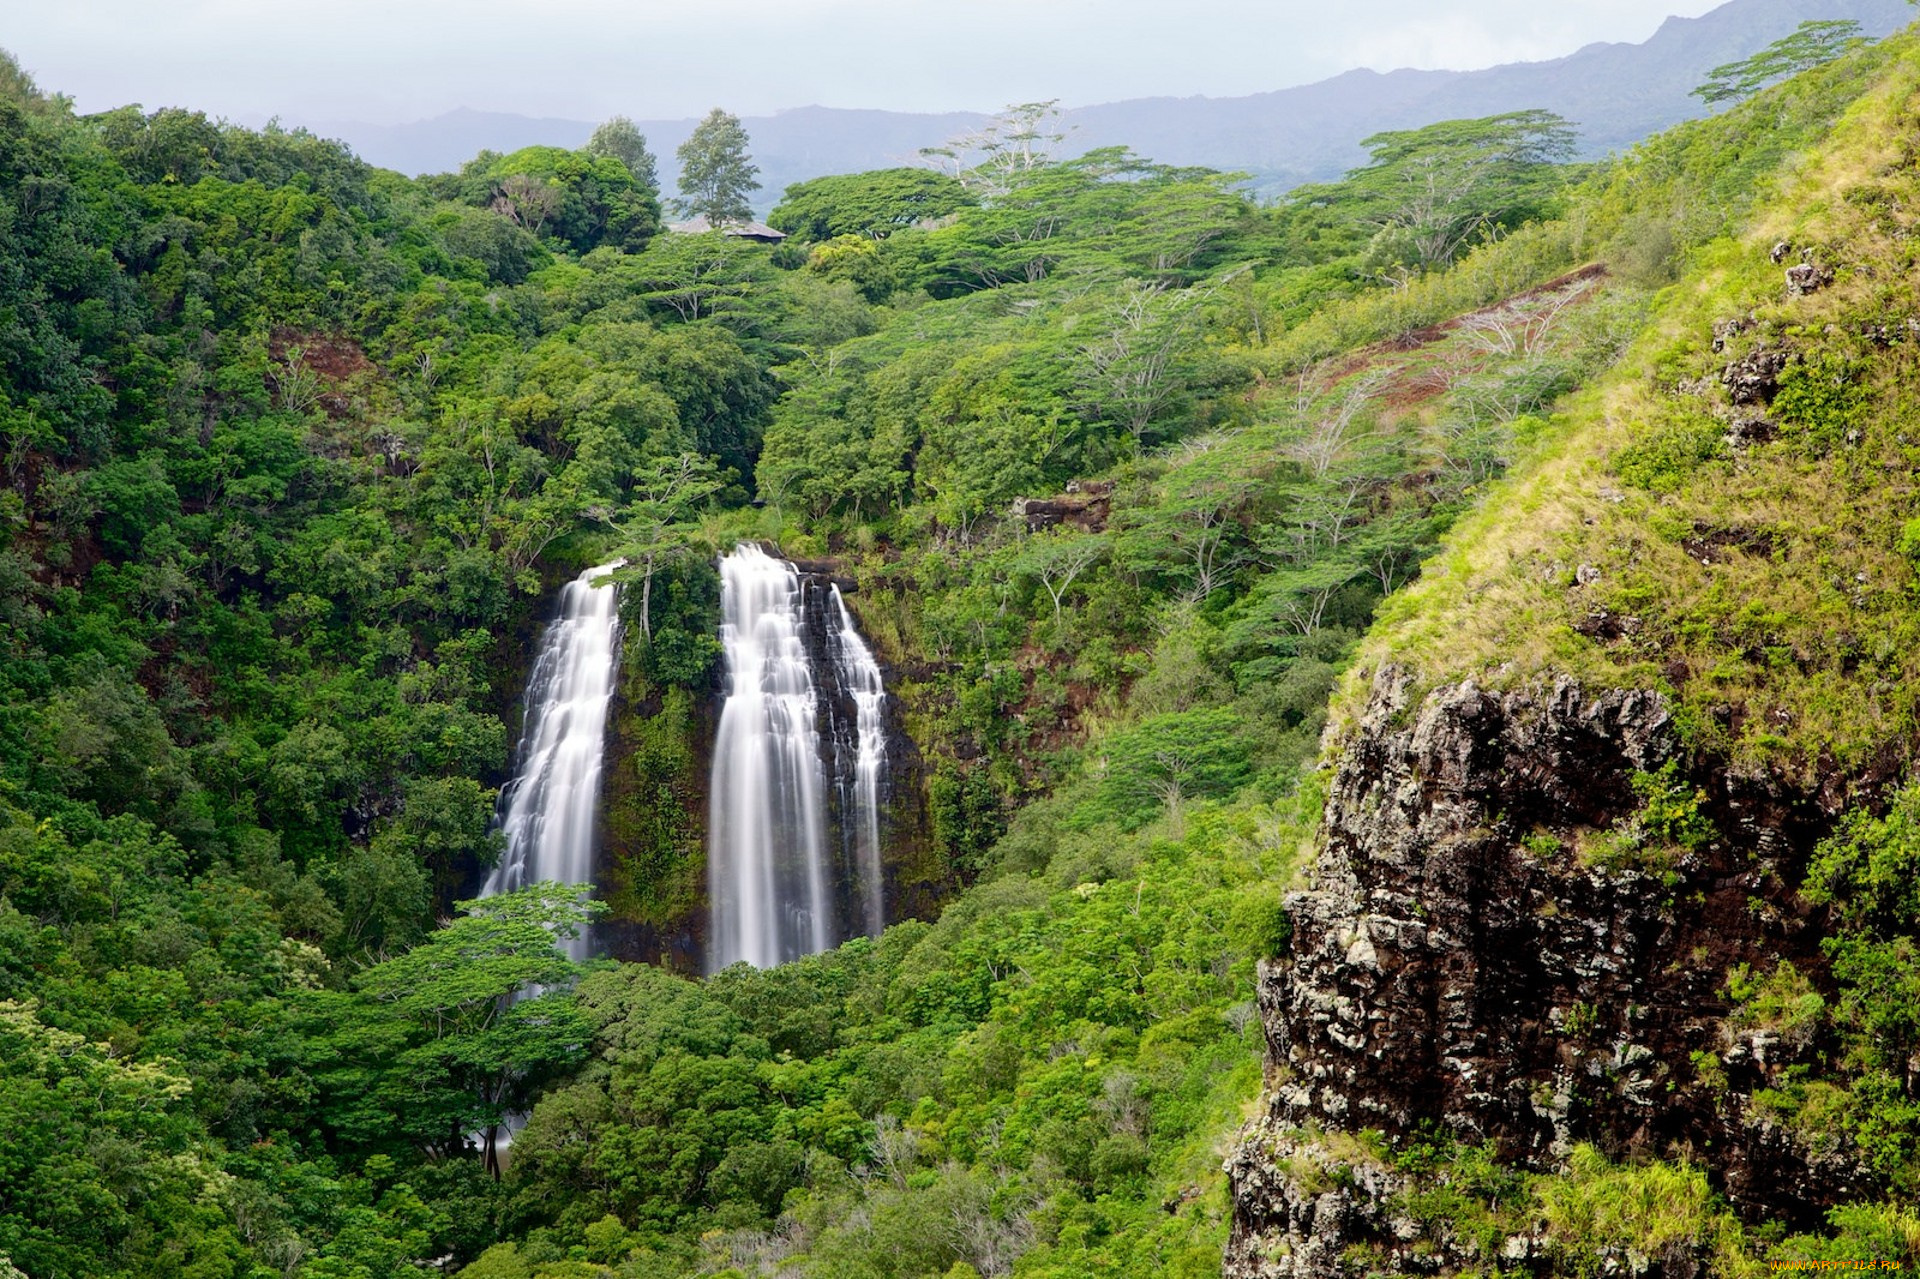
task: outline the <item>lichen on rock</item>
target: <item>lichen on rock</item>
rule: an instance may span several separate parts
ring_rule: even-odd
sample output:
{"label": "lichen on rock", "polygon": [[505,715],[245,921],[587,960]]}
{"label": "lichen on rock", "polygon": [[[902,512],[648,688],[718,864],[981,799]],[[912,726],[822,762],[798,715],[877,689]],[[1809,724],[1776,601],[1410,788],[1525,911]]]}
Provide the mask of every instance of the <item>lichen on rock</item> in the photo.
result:
{"label": "lichen on rock", "polygon": [[[1366,1135],[1389,1151],[1432,1136],[1496,1150],[1504,1163],[1536,1174],[1559,1169],[1581,1143],[1621,1156],[1713,1148],[1724,1194],[1759,1215],[1825,1200],[1857,1179],[1849,1163],[1821,1163],[1750,1114],[1744,1098],[1700,1081],[1694,1057],[1726,1048],[1724,975],[1731,964],[1807,956],[1811,942],[1788,911],[1754,912],[1749,904],[1793,881],[1809,837],[1796,799],[1700,765],[1683,770],[1682,743],[1663,695],[1646,689],[1585,689],[1564,676],[1497,693],[1464,681],[1417,694],[1411,671],[1388,666],[1376,675],[1366,707],[1339,752],[1327,798],[1316,886],[1286,899],[1293,926],[1290,952],[1260,969],[1258,995],[1269,1047],[1265,1111],[1229,1162],[1236,1213],[1226,1272],[1232,1279],[1339,1273],[1347,1248],[1366,1249],[1400,1273],[1431,1273],[1490,1262],[1461,1240],[1441,1240],[1396,1212],[1409,1184],[1386,1163],[1365,1174],[1351,1161],[1332,1191],[1304,1173],[1328,1138]],[[1663,844],[1646,796],[1658,787],[1708,811],[1712,836]]]}

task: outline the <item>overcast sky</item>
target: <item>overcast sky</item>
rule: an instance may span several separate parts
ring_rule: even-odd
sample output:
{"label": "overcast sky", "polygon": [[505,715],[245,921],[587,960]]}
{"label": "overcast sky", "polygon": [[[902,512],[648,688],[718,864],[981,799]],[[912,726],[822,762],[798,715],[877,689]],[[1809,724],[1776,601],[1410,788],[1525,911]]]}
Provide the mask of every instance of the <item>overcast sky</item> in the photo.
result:
{"label": "overcast sky", "polygon": [[131,103],[190,106],[235,119],[410,121],[460,107],[595,120],[620,112],[641,119],[689,116],[719,104],[742,115],[812,104],[904,110],[993,110],[1011,102],[1059,97],[1068,107],[1152,95],[1236,96],[1312,81],[1358,66],[1464,69],[1564,55],[1591,41],[1644,41],[1668,14],[1699,15],[1718,0],[931,0],[247,0],[0,0],[0,40],[46,88],[70,93],[82,112]]}

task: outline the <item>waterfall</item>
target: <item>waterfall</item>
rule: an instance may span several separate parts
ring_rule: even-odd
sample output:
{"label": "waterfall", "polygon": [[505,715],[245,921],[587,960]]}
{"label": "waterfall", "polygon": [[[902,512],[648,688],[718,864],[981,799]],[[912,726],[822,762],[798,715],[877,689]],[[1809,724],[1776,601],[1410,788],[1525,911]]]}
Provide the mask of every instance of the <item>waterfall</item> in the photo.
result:
{"label": "waterfall", "polygon": [[877,936],[884,927],[883,879],[880,842],[880,786],[886,762],[884,707],[885,694],[882,673],[871,651],[861,637],[837,586],[830,588],[836,625],[830,646],[840,686],[855,703],[855,759],[849,776],[844,775],[841,811],[845,829],[843,834],[859,876],[862,922],[867,936]]}
{"label": "waterfall", "polygon": [[710,813],[711,947],[716,969],[742,961],[765,968],[831,946],[824,833],[825,781],[818,748],[816,693],[802,636],[800,582],[795,568],[750,544],[722,559],[722,636],[728,684],[715,742]]}
{"label": "waterfall", "polygon": [[[592,882],[594,842],[608,711],[618,660],[617,587],[591,584],[621,566],[617,562],[589,569],[562,589],[557,615],[543,637],[525,693],[522,737],[517,746],[515,775],[500,797],[500,827],[507,843],[501,861],[488,876],[480,895],[489,898],[542,880],[578,884]],[[584,936],[566,942],[567,953],[576,960],[586,958],[588,939]]]}
{"label": "waterfall", "polygon": [[[722,628],[727,684],[714,747],[709,824],[710,967],[717,970],[742,961],[764,968],[828,949],[855,932],[877,933],[884,924],[879,797],[885,754],[882,675],[839,596],[756,545],[746,544],[721,559]],[[854,708],[853,723],[842,728],[847,704]]]}

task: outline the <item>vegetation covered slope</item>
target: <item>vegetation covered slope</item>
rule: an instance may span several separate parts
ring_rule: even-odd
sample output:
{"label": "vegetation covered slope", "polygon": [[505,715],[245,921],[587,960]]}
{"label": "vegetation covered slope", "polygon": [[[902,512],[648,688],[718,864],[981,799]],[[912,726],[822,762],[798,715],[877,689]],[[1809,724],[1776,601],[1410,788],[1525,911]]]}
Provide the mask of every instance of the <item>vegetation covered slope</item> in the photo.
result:
{"label": "vegetation covered slope", "polygon": [[[533,148],[414,184],[308,137],[131,109],[82,119],[13,76],[0,103],[0,391],[6,448],[0,734],[0,1101],[16,1133],[0,1166],[0,1253],[28,1275],[407,1275],[430,1263],[476,1276],[1211,1273],[1228,1227],[1219,1160],[1257,1085],[1252,969],[1287,939],[1277,891],[1296,876],[1319,796],[1309,774],[1330,692],[1375,612],[1519,455],[1565,437],[1544,414],[1620,357],[1651,290],[1749,209],[1752,180],[1821,135],[1887,48],[1597,173],[1558,166],[1564,124],[1534,112],[1379,138],[1370,167],[1279,210],[1253,207],[1227,178],[1106,152],[1059,164],[1023,144],[1017,118],[953,179],[883,173],[793,192],[796,244],[657,234],[657,192],[616,154]],[[497,850],[488,819],[541,585],[625,553],[628,718],[651,715],[630,757],[609,905],[655,925],[698,905],[699,835],[685,811],[688,721],[714,684],[715,552],[746,536],[837,559],[928,760],[934,847],[919,872],[945,911],[794,966],[694,981],[639,964],[565,965],[548,940],[601,907],[549,889],[448,912]],[[491,1177],[471,1136],[530,1108],[503,1178]],[[1437,173],[1448,199],[1396,199],[1409,175]]]}
{"label": "vegetation covered slope", "polygon": [[[1913,1264],[1916,1253],[1912,1006],[1911,813],[1912,458],[1914,113],[1920,81],[1910,36],[1795,80],[1726,117],[1674,131],[1617,166],[1596,208],[1633,201],[1635,221],[1761,160],[1752,210],[1696,241],[1618,371],[1564,403],[1517,474],[1453,532],[1418,584],[1386,606],[1340,699],[1335,755],[1350,767],[1486,708],[1465,778],[1553,779],[1580,766],[1520,741],[1539,723],[1578,736],[1565,708],[1624,706],[1624,689],[1661,711],[1587,752],[1594,792],[1560,812],[1461,804],[1476,826],[1455,836],[1547,931],[1594,926],[1644,906],[1643,931],[1614,947],[1626,999],[1550,1007],[1553,989],[1491,991],[1496,969],[1463,932],[1444,963],[1484,963],[1491,999],[1514,999],[1513,1023],[1534,1018],[1567,1077],[1494,1069],[1475,1081],[1485,1099],[1531,1085],[1544,1148],[1510,1124],[1433,1115],[1424,1132],[1356,1132],[1345,1147],[1284,1123],[1305,1104],[1276,1102],[1268,1149],[1298,1161],[1267,1188],[1294,1201],[1315,1176],[1367,1187],[1349,1241],[1369,1266],[1586,1272],[1610,1265],[1660,1272],[1758,1273],[1768,1262]],[[1450,849],[1434,843],[1398,879],[1444,910]],[[1395,850],[1350,842],[1364,818],[1328,809],[1355,874],[1383,873]],[[1233,1273],[1270,1273],[1284,1229],[1250,1222]],[[1628,770],[1618,803],[1607,797],[1608,751],[1636,751],[1639,740],[1669,755]],[[1690,985],[1701,992],[1686,1008],[1661,1007],[1657,993]],[[1309,951],[1296,947],[1292,980],[1315,986]],[[1436,810],[1414,823],[1437,840],[1445,824]],[[1661,1098],[1636,1112],[1636,1087]]]}

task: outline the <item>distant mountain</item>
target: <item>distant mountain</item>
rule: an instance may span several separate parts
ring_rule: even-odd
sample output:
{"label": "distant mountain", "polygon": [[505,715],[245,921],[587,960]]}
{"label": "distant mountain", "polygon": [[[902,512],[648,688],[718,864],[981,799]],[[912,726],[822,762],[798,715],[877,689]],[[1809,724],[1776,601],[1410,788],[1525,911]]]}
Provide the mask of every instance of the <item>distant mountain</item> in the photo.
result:
{"label": "distant mountain", "polygon": [[[1560,59],[1473,71],[1357,70],[1314,84],[1236,98],[1144,98],[1074,109],[1066,115],[1074,151],[1121,144],[1158,161],[1248,172],[1265,195],[1337,176],[1365,158],[1360,140],[1378,131],[1529,108],[1549,108],[1580,125],[1582,151],[1595,157],[1623,147],[1703,110],[1690,92],[1712,67],[1747,56],[1811,18],[1853,18],[1872,36],[1887,35],[1915,18],[1908,0],[1732,0],[1700,18],[1671,18],[1645,43],[1596,43]],[[979,126],[989,117],[976,113],[923,114],[807,107],[744,119],[763,181],[761,213],[772,206],[787,185],[807,178],[915,162],[918,150]],[[369,162],[413,174],[449,171],[483,149],[510,151],[533,143],[577,148],[589,138],[594,123],[463,109],[401,126],[308,120],[313,131],[343,139]],[[638,122],[661,161],[661,180],[670,192],[678,173],[672,154],[697,121],[685,119]]]}
{"label": "distant mountain", "polygon": [[1643,44],[1596,43],[1563,58],[1469,72],[1398,70],[1386,74],[1361,69],[1311,85],[1237,98],[1141,99],[1074,111],[1078,140],[1087,147],[1123,143],[1162,161],[1248,171],[1268,192],[1337,176],[1366,158],[1359,140],[1379,131],[1531,108],[1551,109],[1580,126],[1582,152],[1595,157],[1623,148],[1705,109],[1691,93],[1711,68],[1752,54],[1811,18],[1853,18],[1872,36],[1886,36],[1917,16],[1907,0],[1734,0],[1698,18],[1670,18]]}
{"label": "distant mountain", "polygon": [[[990,117],[977,113],[922,114],[806,107],[744,119],[763,186],[760,212],[770,209],[787,185],[807,178],[917,162],[917,150],[981,125]],[[576,148],[588,141],[596,123],[459,109],[430,119],[397,125],[282,119],[285,124],[301,123],[314,132],[346,141],[361,157],[374,164],[414,175],[454,170],[484,148],[506,153],[532,144]],[[698,122],[691,119],[637,121],[659,161],[662,186],[671,193],[679,173],[674,153]]]}

